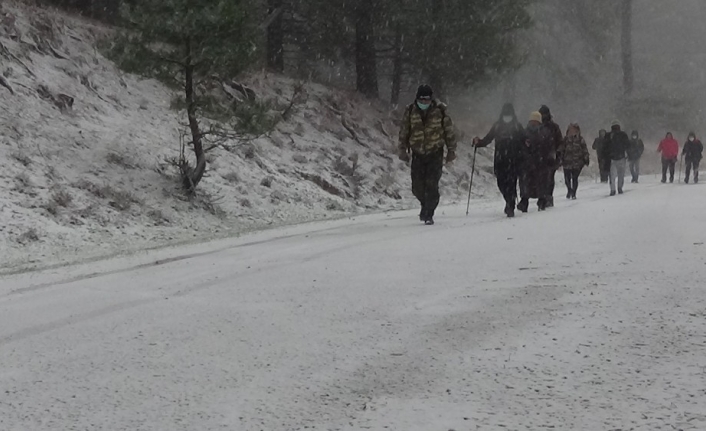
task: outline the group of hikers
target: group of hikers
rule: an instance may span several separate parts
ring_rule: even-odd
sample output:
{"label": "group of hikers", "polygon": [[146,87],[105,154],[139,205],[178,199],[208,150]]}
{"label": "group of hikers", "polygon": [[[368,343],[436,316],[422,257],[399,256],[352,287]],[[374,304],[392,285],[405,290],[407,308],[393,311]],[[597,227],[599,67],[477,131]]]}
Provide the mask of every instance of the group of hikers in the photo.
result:
{"label": "group of hikers", "polygon": [[[473,139],[473,148],[478,149],[495,143],[494,171],[499,189],[505,200],[504,213],[509,217],[515,217],[515,208],[522,212],[528,212],[530,199],[536,199],[539,212],[554,206],[555,175],[558,168],[563,167],[568,199],[576,199],[580,174],[590,163],[589,151],[578,124],[571,123],[564,134],[554,121],[549,107],[544,105],[537,111],[531,113],[528,123],[524,128],[518,119],[513,104],[507,103],[502,108],[500,117],[485,137]],[[421,203],[420,221],[430,225],[434,224],[434,214],[440,200],[439,185],[443,170],[444,160],[449,164],[456,159],[457,144],[452,121],[448,115],[446,105],[434,99],[432,87],[423,85],[418,88],[415,101],[405,109],[399,137],[399,159],[406,162],[411,160],[413,194]],[[591,147],[597,152],[601,181],[610,184],[610,195],[623,194],[624,178],[629,163],[633,183],[639,183],[640,161],[645,149],[637,131],[628,136],[623,130],[618,120],[612,122],[610,133],[602,129]],[[662,154],[663,184],[667,181],[667,170],[670,174],[670,183],[674,180],[675,167],[679,156],[679,144],[669,132],[657,150]],[[694,183],[698,182],[698,170],[703,151],[703,145],[692,131],[681,155],[686,159],[686,184],[694,171]],[[518,184],[521,198],[517,204]],[[444,158],[444,146],[447,150]]]}

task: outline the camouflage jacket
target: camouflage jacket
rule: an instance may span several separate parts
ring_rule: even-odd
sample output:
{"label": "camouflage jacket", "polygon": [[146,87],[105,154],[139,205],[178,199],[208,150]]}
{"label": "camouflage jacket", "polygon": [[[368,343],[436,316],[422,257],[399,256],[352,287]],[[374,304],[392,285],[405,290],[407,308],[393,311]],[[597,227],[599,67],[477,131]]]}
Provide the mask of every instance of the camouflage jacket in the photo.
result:
{"label": "camouflage jacket", "polygon": [[399,135],[399,151],[406,151],[411,150],[414,154],[423,155],[434,153],[446,146],[449,151],[456,151],[457,146],[453,124],[451,119],[446,113],[446,105],[434,100],[426,113],[417,107],[416,102],[406,107]]}
{"label": "camouflage jacket", "polygon": [[577,170],[589,165],[590,158],[586,142],[582,136],[571,136],[565,138],[561,151],[562,157],[562,164],[564,169]]}

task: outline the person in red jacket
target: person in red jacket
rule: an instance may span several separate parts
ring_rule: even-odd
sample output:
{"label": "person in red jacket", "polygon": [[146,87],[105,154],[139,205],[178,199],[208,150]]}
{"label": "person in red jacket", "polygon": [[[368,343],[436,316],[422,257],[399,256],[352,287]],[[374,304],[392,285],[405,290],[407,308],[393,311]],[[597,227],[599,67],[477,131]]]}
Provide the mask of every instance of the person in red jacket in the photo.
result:
{"label": "person in red jacket", "polygon": [[667,133],[666,138],[661,141],[657,151],[662,154],[662,183],[666,183],[667,177],[667,169],[670,173],[670,183],[674,182],[675,169],[679,154],[679,143],[673,137],[672,133]]}

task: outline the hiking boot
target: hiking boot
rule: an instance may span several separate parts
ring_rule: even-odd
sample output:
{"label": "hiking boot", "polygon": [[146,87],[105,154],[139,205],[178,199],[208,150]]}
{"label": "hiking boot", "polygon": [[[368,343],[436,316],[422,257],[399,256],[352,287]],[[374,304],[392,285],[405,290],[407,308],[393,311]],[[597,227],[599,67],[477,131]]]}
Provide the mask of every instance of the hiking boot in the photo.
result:
{"label": "hiking boot", "polygon": [[689,180],[687,177],[685,180],[685,184],[689,184]]}
{"label": "hiking boot", "polygon": [[661,183],[664,183],[662,184],[666,183],[666,179],[663,178],[661,181]]}
{"label": "hiking boot", "polygon": [[424,221],[425,225],[434,225],[434,222],[433,217],[429,217]]}
{"label": "hiking boot", "polygon": [[577,199],[576,195],[574,195],[570,198],[573,200],[576,200]]}
{"label": "hiking boot", "polygon": [[566,196],[567,201],[568,200],[572,198],[572,196],[571,192],[568,192]]}
{"label": "hiking boot", "polygon": [[553,195],[552,197],[548,197],[546,201],[546,208],[550,208],[554,207],[554,202]]}
{"label": "hiking boot", "polygon": [[518,205],[517,204],[517,209],[523,213],[528,213],[529,201],[528,199],[522,199]]}
{"label": "hiking boot", "polygon": [[620,189],[617,191],[619,192],[617,193],[622,195],[623,194],[623,190],[621,189]]}
{"label": "hiking boot", "polygon": [[615,191],[611,191],[610,194],[611,198],[613,196],[616,196],[616,192]]}

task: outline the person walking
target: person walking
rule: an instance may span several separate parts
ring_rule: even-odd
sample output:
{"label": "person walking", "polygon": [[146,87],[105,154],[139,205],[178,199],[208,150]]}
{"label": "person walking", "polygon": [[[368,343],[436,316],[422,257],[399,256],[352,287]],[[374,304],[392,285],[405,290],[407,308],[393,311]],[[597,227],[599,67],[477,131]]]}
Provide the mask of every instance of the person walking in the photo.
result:
{"label": "person walking", "polygon": [[607,131],[602,129],[599,131],[599,135],[594,141],[592,148],[596,152],[598,163],[599,172],[600,178],[601,183],[608,183],[609,179],[610,165],[610,158],[606,156],[607,140]]}
{"label": "person walking", "polygon": [[607,154],[610,158],[610,174],[609,178],[610,188],[610,196],[616,196],[616,184],[618,194],[623,194],[624,179],[627,165],[626,157],[630,142],[628,135],[621,129],[621,124],[617,119],[611,123],[611,131],[608,137],[608,145]]}
{"label": "person walking", "polygon": [[555,164],[553,173],[550,179],[550,191],[549,195],[546,199],[546,207],[554,207],[554,200],[553,196],[555,187],[555,174],[559,167],[559,163],[561,159],[560,149],[561,149],[563,142],[563,135],[559,126],[554,121],[549,107],[545,105],[542,105],[539,111],[542,116],[542,122],[545,132],[549,132],[548,136],[551,140],[554,147],[556,164]]}
{"label": "person walking", "polygon": [[573,123],[568,126],[567,132],[561,152],[563,159],[561,163],[564,173],[567,190],[567,199],[577,199],[576,193],[577,193],[579,177],[583,168],[590,165],[590,157],[585,139],[581,135],[581,131],[580,127],[577,123]]}
{"label": "person walking", "polygon": [[515,205],[517,198],[517,189],[523,153],[524,130],[517,118],[514,107],[511,103],[506,103],[502,108],[499,119],[483,139],[476,137],[473,141],[473,146],[480,148],[488,146],[491,142],[495,141],[494,168],[494,173],[497,179],[498,187],[504,198],[505,202],[504,212],[508,218],[514,217]]}
{"label": "person walking", "polygon": [[434,224],[434,214],[440,200],[439,183],[443,172],[444,158],[444,147],[447,147],[446,164],[452,163],[456,158],[457,144],[452,119],[448,116],[446,105],[434,99],[432,87],[422,84],[418,89],[415,102],[410,105],[405,109],[399,136],[399,159],[406,162],[412,161],[411,172],[413,194],[421,203],[420,220],[429,226]]}
{"label": "person walking", "polygon": [[662,154],[662,183],[666,183],[667,179],[667,172],[668,170],[670,175],[669,179],[670,183],[674,183],[675,170],[679,152],[679,143],[673,137],[672,133],[668,132],[665,138],[660,143],[657,151]]}
{"label": "person walking", "polygon": [[634,130],[631,135],[630,145],[628,151],[628,158],[630,170],[632,177],[631,183],[639,183],[640,167],[640,160],[644,152],[644,143],[639,137],[638,131]]}
{"label": "person walking", "polygon": [[518,206],[519,210],[526,213],[529,207],[529,199],[537,199],[538,210],[543,212],[547,208],[551,187],[551,178],[554,174],[556,163],[556,149],[554,131],[546,127],[542,121],[542,114],[536,111],[531,114],[530,119],[525,131],[525,151],[526,157],[523,162],[521,188],[521,200]]}
{"label": "person walking", "polygon": [[699,167],[703,154],[704,147],[700,140],[696,136],[694,132],[690,132],[688,139],[683,148],[682,156],[685,160],[686,164],[685,183],[688,184],[690,180],[690,176],[692,169],[694,173],[693,177],[695,185],[699,180]]}

